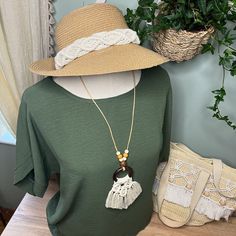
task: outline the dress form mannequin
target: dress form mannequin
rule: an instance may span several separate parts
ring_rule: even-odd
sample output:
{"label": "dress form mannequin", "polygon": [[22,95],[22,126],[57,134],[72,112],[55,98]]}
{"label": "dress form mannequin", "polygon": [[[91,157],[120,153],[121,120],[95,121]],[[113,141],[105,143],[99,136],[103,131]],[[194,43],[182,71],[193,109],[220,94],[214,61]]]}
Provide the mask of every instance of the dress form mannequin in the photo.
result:
{"label": "dress form mannequin", "polygon": [[[133,80],[132,71],[124,72],[99,75],[84,76],[82,77],[94,99],[101,99],[105,98],[114,97],[125,93],[133,89]],[[75,95],[83,98],[90,99],[90,98],[81,81],[79,77],[75,76],[66,78],[64,77],[53,77],[53,80],[62,87],[70,92]],[[134,70],[135,80],[135,86],[139,83],[141,75],[141,70]]]}

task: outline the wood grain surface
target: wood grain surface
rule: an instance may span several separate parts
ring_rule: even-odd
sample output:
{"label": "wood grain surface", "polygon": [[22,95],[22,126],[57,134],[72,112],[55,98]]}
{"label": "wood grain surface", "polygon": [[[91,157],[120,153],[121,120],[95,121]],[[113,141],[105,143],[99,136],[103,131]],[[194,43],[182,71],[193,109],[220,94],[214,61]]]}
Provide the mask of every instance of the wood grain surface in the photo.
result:
{"label": "wood grain surface", "polygon": [[[51,181],[47,190],[45,194],[44,198],[35,197],[29,194],[26,194],[4,231],[3,230],[2,236],[49,236],[51,235],[47,225],[47,221],[45,211],[48,200],[53,196],[56,191],[57,191],[58,187],[55,181]],[[153,212],[152,218],[149,224],[146,228],[138,233],[138,236],[236,236],[236,217],[232,217],[228,223],[223,221],[210,223],[200,227],[193,227],[185,226],[178,229],[173,229],[166,226],[162,224],[155,212]]]}

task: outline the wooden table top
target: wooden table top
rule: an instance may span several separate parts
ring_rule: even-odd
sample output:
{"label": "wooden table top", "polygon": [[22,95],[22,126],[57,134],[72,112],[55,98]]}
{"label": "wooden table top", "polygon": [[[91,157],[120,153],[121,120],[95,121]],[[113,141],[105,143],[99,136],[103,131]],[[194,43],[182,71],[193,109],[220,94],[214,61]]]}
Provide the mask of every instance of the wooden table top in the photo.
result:
{"label": "wooden table top", "polygon": [[[47,203],[57,190],[58,188],[57,184],[52,180],[43,198],[36,197],[31,195],[27,193],[19,205],[10,221],[5,229],[2,234],[2,236],[51,236],[50,232],[48,228],[45,210]],[[207,236],[236,236],[236,217],[232,217],[228,223],[223,221],[210,223],[200,227],[195,227],[185,226],[177,229],[173,229],[166,226],[160,221],[156,213],[153,212],[152,218],[149,224],[145,229],[139,232],[138,236],[200,236],[198,235]]]}

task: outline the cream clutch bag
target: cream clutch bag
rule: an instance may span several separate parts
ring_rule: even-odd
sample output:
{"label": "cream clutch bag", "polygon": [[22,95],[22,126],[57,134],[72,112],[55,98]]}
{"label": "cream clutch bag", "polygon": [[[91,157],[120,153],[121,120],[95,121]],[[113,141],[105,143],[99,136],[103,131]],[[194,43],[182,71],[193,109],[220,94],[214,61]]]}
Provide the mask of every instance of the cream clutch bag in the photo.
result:
{"label": "cream clutch bag", "polygon": [[190,150],[189,148],[182,144],[171,143],[171,147],[169,159],[167,163],[160,163],[156,172],[156,177],[153,186],[153,210],[158,212],[160,218],[163,223],[171,227],[180,227],[184,225],[202,225],[208,222],[223,218],[227,220],[236,210],[236,170],[224,164],[221,160],[210,158],[204,158]]}

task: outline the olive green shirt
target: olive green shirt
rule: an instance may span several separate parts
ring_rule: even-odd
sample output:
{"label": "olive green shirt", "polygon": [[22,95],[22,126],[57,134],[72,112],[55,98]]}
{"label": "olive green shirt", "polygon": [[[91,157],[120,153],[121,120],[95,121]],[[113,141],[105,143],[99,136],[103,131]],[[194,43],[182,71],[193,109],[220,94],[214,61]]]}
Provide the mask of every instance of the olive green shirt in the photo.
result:
{"label": "olive green shirt", "polygon": [[[16,147],[16,166],[14,180],[14,184],[32,195],[42,197],[46,190],[50,176],[54,173],[60,173],[60,189],[50,200],[46,209],[48,224],[52,235],[61,236],[134,236],[149,224],[153,212],[152,191],[156,169],[159,162],[168,158],[170,137],[171,105],[171,88],[168,74],[160,67],[155,67],[150,69],[142,70],[141,78],[136,88],[136,105],[134,127],[129,149],[128,165],[132,167],[134,171],[133,180],[139,182],[143,191],[128,209],[113,209],[105,207],[106,198],[113,184],[112,174],[119,167],[114,148],[108,128],[100,113],[91,100],[74,95],[56,83],[52,77],[47,77],[25,90],[22,97],[17,122]],[[133,98],[133,90],[120,95],[105,99],[96,99],[97,103],[105,114],[112,128],[119,150],[123,152],[127,144],[130,127]]]}

